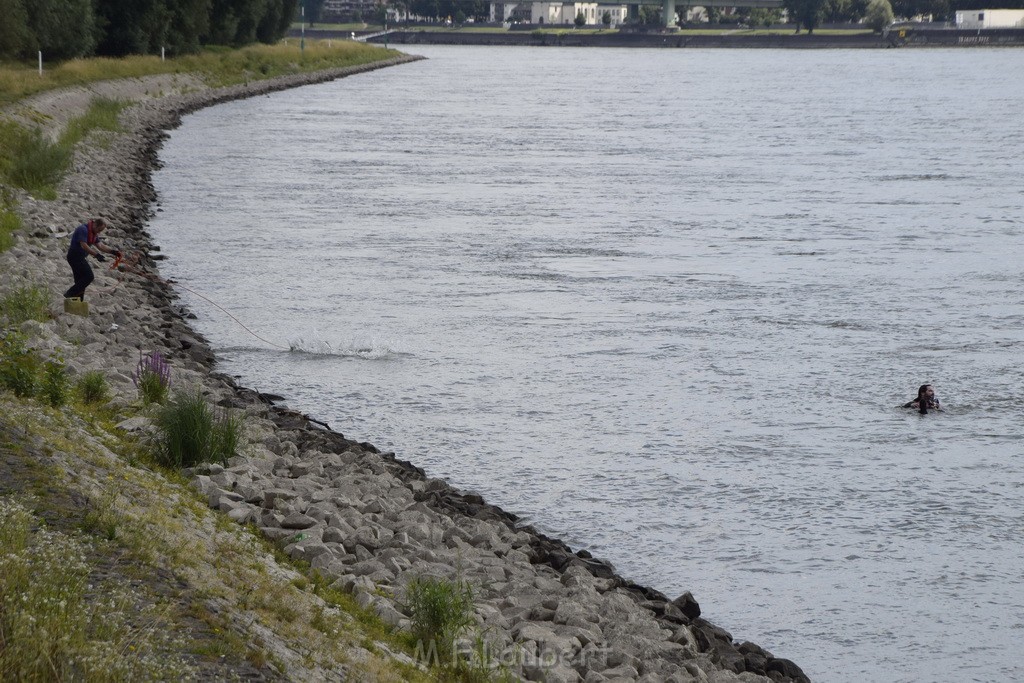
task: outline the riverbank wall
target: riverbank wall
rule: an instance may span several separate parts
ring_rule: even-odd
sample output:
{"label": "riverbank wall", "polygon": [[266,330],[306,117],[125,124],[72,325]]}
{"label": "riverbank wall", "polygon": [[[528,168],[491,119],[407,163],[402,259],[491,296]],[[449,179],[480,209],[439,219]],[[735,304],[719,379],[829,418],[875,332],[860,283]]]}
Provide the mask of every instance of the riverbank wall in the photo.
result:
{"label": "riverbank wall", "polygon": [[[716,34],[694,34],[682,32],[629,32],[583,33],[567,28],[563,31],[536,33],[528,31],[495,32],[399,30],[368,38],[369,43],[403,45],[453,45],[559,47],[787,49],[873,49],[943,47],[1024,47],[1024,29],[1001,29],[963,30],[915,26],[892,29],[880,34],[870,33],[835,34],[807,33],[748,34],[741,32],[724,32]],[[318,30],[306,32],[306,36],[328,39],[347,39],[351,33],[339,31]]]}
{"label": "riverbank wall", "polygon": [[[397,31],[387,34],[387,44],[404,45],[420,44],[555,47],[674,48],[748,48],[771,49],[820,49],[831,48],[854,49],[875,49],[893,46],[888,39],[880,35],[867,33],[846,35],[800,34],[745,35],[741,34],[694,34],[671,32],[634,33],[620,32],[598,33],[581,33],[568,29],[562,32],[534,34],[530,32],[484,33],[460,32]],[[369,42],[384,43],[384,35],[371,38]]]}
{"label": "riverbank wall", "polygon": [[[64,257],[69,231],[86,218],[103,215],[112,226],[105,234],[110,245],[142,254],[141,268],[149,277],[97,268],[98,276],[88,295],[93,311],[87,318],[64,314],[30,328],[36,348],[62,353],[72,374],[103,370],[120,401],[133,400],[136,391],[130,376],[141,354],[156,351],[168,358],[177,388],[198,387],[211,403],[244,412],[246,446],[224,465],[205,465],[187,473],[206,502],[239,524],[252,525],[293,559],[316,571],[395,628],[409,628],[411,618],[402,596],[412,578],[429,576],[467,582],[473,589],[477,627],[488,656],[518,678],[555,682],[628,680],[726,683],[809,680],[797,665],[702,619],[700,606],[689,592],[673,598],[620,576],[612,565],[520,523],[516,516],[433,477],[394,454],[356,440],[282,404],[278,397],[240,386],[216,369],[216,357],[205,339],[190,327],[173,285],[158,279],[159,247],[146,232],[147,221],[160,202],[150,181],[166,131],[178,125],[183,115],[214,104],[328,80],[415,59],[403,57],[364,67],[283,78],[220,89],[187,88],[188,92],[147,98],[121,113],[122,132],[80,146],[55,202],[18,196],[24,227],[16,245],[0,257],[5,279],[26,279],[46,286],[56,312],[70,277]],[[156,430],[151,421],[141,416],[120,427],[143,436]],[[217,238],[192,225],[180,229],[196,231],[196,240]]]}

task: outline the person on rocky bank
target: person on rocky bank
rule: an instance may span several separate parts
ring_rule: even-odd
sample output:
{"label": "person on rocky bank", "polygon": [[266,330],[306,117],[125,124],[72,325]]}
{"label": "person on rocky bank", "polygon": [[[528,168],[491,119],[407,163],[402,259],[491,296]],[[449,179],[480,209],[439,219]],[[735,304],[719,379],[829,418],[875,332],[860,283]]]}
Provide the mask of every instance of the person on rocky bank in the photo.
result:
{"label": "person on rocky bank", "polygon": [[78,226],[72,234],[71,241],[67,254],[67,260],[71,268],[74,278],[74,284],[65,292],[64,297],[84,300],[85,289],[94,281],[94,274],[86,259],[86,255],[91,255],[101,262],[106,260],[101,252],[112,254],[118,257],[123,256],[121,251],[107,246],[101,242],[101,235],[108,225],[103,218],[94,218]]}

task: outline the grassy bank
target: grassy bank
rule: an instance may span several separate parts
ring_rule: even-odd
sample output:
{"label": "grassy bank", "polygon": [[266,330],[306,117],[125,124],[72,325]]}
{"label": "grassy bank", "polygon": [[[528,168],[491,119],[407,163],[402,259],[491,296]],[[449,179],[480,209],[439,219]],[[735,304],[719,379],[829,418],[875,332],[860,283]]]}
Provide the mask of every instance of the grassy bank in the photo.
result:
{"label": "grassy bank", "polygon": [[397,52],[353,41],[329,41],[307,40],[304,50],[294,40],[277,45],[258,45],[237,49],[210,47],[198,54],[171,58],[164,61],[155,56],[135,56],[118,59],[94,58],[76,60],[50,65],[45,64],[41,77],[35,63],[0,63],[0,108],[27,97],[48,90],[92,83],[97,81],[165,74],[196,74],[211,86],[222,86],[290,74],[310,72],[331,68],[362,65],[396,56]]}
{"label": "grassy bank", "polygon": [[177,472],[158,466],[145,445],[112,428],[125,413],[76,402],[54,409],[44,402],[0,392],[0,581],[0,680],[68,680],[107,681],[158,680],[171,673],[186,678],[205,674],[216,679],[255,669],[287,677],[322,670],[346,669],[356,680],[429,680],[423,671],[377,654],[384,651],[411,652],[407,640],[358,607],[348,595],[338,594],[311,578],[252,530],[236,525],[208,507]]}
{"label": "grassy bank", "polygon": [[[104,98],[95,98],[83,115],[71,119],[56,143],[51,141],[38,129],[28,128],[12,121],[0,120],[0,182],[23,189],[38,197],[51,200],[56,198],[56,186],[63,177],[71,163],[75,146],[94,131],[101,130],[116,132],[120,129],[117,116],[127,103]],[[8,192],[0,205],[0,252],[10,246],[5,239],[20,224],[13,210],[13,200]]]}

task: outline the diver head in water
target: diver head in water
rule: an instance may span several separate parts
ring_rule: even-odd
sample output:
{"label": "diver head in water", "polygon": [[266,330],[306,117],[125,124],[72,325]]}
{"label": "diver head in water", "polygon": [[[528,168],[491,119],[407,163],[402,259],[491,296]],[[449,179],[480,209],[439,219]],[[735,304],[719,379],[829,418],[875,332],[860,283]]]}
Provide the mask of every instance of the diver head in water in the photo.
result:
{"label": "diver head in water", "polygon": [[905,408],[913,408],[918,409],[920,413],[925,414],[930,410],[941,410],[939,401],[935,395],[934,389],[931,384],[924,384],[919,387],[917,398],[904,405]]}

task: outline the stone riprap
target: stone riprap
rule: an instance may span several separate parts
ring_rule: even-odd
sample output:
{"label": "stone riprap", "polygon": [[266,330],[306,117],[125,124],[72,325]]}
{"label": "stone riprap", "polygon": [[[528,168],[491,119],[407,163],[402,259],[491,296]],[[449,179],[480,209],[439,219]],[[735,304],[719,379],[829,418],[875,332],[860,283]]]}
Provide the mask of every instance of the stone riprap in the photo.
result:
{"label": "stone riprap", "polygon": [[[689,593],[674,599],[620,577],[611,565],[519,523],[515,516],[427,475],[416,466],[338,433],[215,371],[215,356],[202,336],[190,328],[172,287],[156,279],[113,273],[100,267],[88,295],[93,310],[88,318],[62,314],[47,323],[26,322],[22,328],[37,349],[63,353],[72,375],[102,369],[123,404],[137,399],[131,376],[141,354],[159,350],[172,365],[174,388],[200,388],[212,403],[245,411],[246,447],[224,465],[202,466],[189,473],[205,500],[237,523],[255,525],[291,557],[304,562],[389,623],[402,629],[410,624],[403,590],[412,578],[430,576],[465,581],[472,586],[479,629],[492,658],[523,679],[551,681],[807,681],[795,664],[748,642],[737,643],[730,634],[701,618],[699,606]],[[330,79],[411,59],[400,58],[366,67],[290,77],[220,89],[203,88],[142,101],[121,113],[124,131],[82,144],[56,201],[40,201],[24,195],[18,197],[25,227],[15,247],[0,256],[1,291],[29,281],[47,286],[59,311],[61,293],[71,282],[64,256],[69,230],[88,217],[103,216],[113,225],[106,233],[108,244],[145,254],[141,267],[156,277],[159,249],[144,230],[156,198],[150,179],[162,140],[183,114],[219,102]],[[143,435],[155,429],[146,418],[133,418],[120,425],[124,431]]]}

